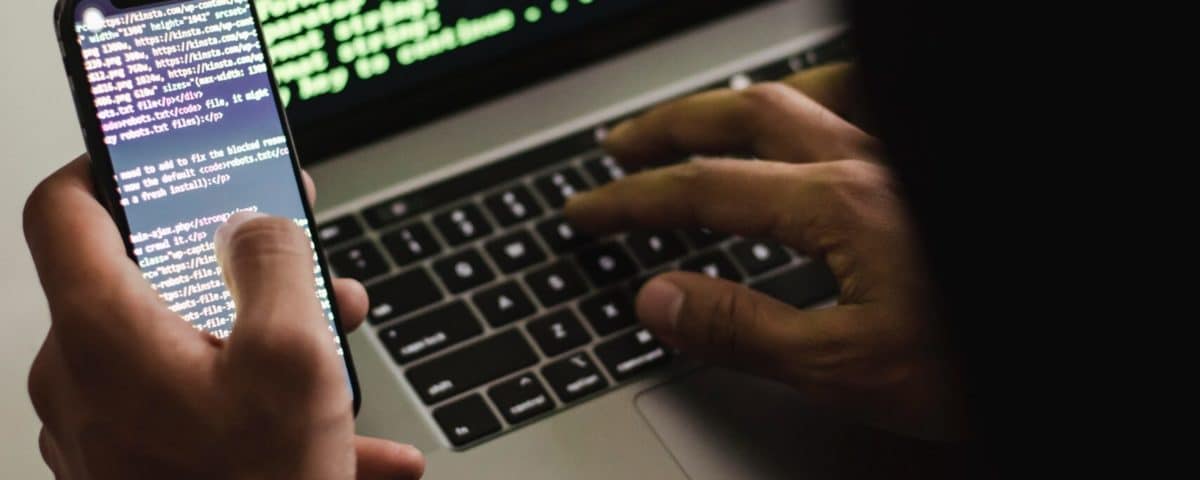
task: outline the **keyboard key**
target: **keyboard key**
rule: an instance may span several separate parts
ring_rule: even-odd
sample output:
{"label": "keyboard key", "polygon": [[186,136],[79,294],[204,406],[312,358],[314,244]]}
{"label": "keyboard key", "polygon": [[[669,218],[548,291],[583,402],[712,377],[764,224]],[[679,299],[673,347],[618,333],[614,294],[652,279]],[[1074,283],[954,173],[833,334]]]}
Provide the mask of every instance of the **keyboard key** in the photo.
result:
{"label": "keyboard key", "polygon": [[485,248],[491,258],[503,273],[513,273],[524,269],[542,262],[547,258],[545,252],[535,241],[528,231],[522,230],[501,238],[488,242]]}
{"label": "keyboard key", "polygon": [[517,330],[511,329],[469,346],[410,368],[406,371],[406,377],[425,403],[432,404],[537,363],[538,359],[532,348]]}
{"label": "keyboard key", "polygon": [[729,235],[712,231],[712,230],[700,228],[701,229],[691,229],[684,231],[685,236],[692,244],[694,248],[701,249],[721,242],[729,238]]}
{"label": "keyboard key", "polygon": [[543,368],[542,373],[562,402],[569,403],[595,392],[603,390],[608,384],[588,355],[583,352],[579,352]]}
{"label": "keyboard key", "polygon": [[488,391],[488,395],[501,413],[510,424],[515,425],[552,410],[555,404],[534,373],[525,373],[513,379],[492,387]]}
{"label": "keyboard key", "polygon": [[526,328],[547,357],[553,357],[583,345],[587,343],[591,338],[574,313],[570,309],[565,309],[530,322]]}
{"label": "keyboard key", "polygon": [[549,308],[570,300],[586,293],[588,289],[577,269],[566,261],[562,261],[528,275],[525,280],[543,306]]}
{"label": "keyboard key", "polygon": [[501,425],[486,404],[481,396],[476,394],[435,410],[433,414],[435,419],[453,445],[461,446],[488,435],[497,432],[501,429]]}
{"label": "keyboard key", "polygon": [[609,242],[583,251],[576,257],[582,268],[594,285],[601,287],[623,280],[637,273],[637,268],[632,259],[619,244]]}
{"label": "keyboard key", "polygon": [[743,277],[726,254],[718,250],[714,250],[693,257],[685,261],[681,265],[681,270],[688,271],[704,274],[715,279],[723,279],[735,282],[741,282]]}
{"label": "keyboard key", "polygon": [[396,317],[404,315],[442,300],[443,295],[434,282],[432,278],[424,268],[418,268],[367,287],[371,305],[368,315],[369,320],[373,325]]}
{"label": "keyboard key", "polygon": [[549,174],[535,180],[534,185],[550,207],[557,208],[563,207],[568,199],[578,193],[588,190],[590,186],[586,183],[581,174],[574,167],[568,167],[557,172]]}
{"label": "keyboard key", "polygon": [[624,380],[653,367],[669,361],[669,353],[653,337],[646,329],[639,329],[601,344],[595,348],[595,353],[615,380]]}
{"label": "keyboard key", "polygon": [[481,255],[473,248],[433,263],[434,269],[450,292],[455,294],[463,292],[492,281],[496,276],[491,269],[484,261]]}
{"label": "keyboard key", "polygon": [[580,310],[598,335],[604,336],[632,325],[636,322],[636,315],[632,299],[625,293],[618,290],[599,294],[585,300],[578,305]]}
{"label": "keyboard key", "polygon": [[396,197],[364,210],[363,215],[369,225],[377,229],[393,224],[402,222],[434,209],[438,209],[476,193],[510,181],[529,173],[552,165],[595,148],[597,143],[593,129],[589,128],[566,136],[533,149],[487,165],[480,168],[419,190]]}
{"label": "keyboard key", "polygon": [[389,269],[388,265],[376,246],[367,239],[344,249],[338,250],[328,255],[328,260],[335,274],[340,277],[351,278],[361,281],[365,281],[386,273]]}
{"label": "keyboard key", "polygon": [[615,161],[611,156],[605,155],[593,158],[584,162],[584,168],[596,183],[596,185],[604,185],[611,182],[625,177],[627,174],[624,168]]}
{"label": "keyboard key", "polygon": [[846,61],[854,58],[854,52],[847,32],[843,32],[834,38],[827,41],[806,53],[805,59],[808,66],[815,66],[838,61]]}
{"label": "keyboard key", "polygon": [[771,241],[751,240],[745,240],[732,245],[731,251],[735,259],[745,270],[750,276],[756,276],[783,265],[791,259],[791,255],[781,246]]}
{"label": "keyboard key", "polygon": [[578,230],[567,222],[562,216],[538,223],[537,230],[541,237],[554,253],[561,254],[569,252],[589,243],[592,239]]}
{"label": "keyboard key", "polygon": [[483,216],[479,208],[474,205],[465,205],[458,208],[445,212],[434,217],[434,223],[445,240],[452,246],[458,246],[470,241],[485,237],[492,232],[492,227]]}
{"label": "keyboard key", "polygon": [[776,81],[781,80],[793,73],[793,71],[787,59],[785,59],[762,66],[747,73],[746,76],[754,83]]}
{"label": "keyboard key", "polygon": [[396,362],[401,365],[426,356],[483,333],[482,329],[474,314],[463,302],[459,301],[415,317],[383,330],[378,334]]}
{"label": "keyboard key", "polygon": [[789,269],[777,275],[753,284],[752,288],[798,308],[808,307],[823,300],[831,299],[838,294],[839,289],[836,279],[825,264],[821,262],[812,261],[803,265]]}
{"label": "keyboard key", "polygon": [[670,232],[637,232],[627,235],[626,242],[643,267],[651,268],[679,258],[687,253],[687,249],[678,236]]}
{"label": "keyboard key", "polygon": [[474,295],[473,301],[478,310],[483,314],[488,323],[494,327],[500,327],[514,322],[534,314],[536,309],[532,301],[516,282],[509,282]]}
{"label": "keyboard key", "polygon": [[485,204],[501,226],[506,227],[531,219],[539,217],[543,211],[527,188],[523,186],[517,186],[495,194],[485,199]]}
{"label": "keyboard key", "polygon": [[386,234],[381,237],[382,242],[392,257],[396,264],[403,267],[438,254],[442,251],[441,247],[434,238],[431,231],[425,223],[416,223]]}
{"label": "keyboard key", "polygon": [[655,272],[649,272],[640,275],[630,282],[629,289],[632,295],[636,297],[644,285],[657,276],[666,272],[664,271],[657,271]]}
{"label": "keyboard key", "polygon": [[322,224],[318,227],[317,234],[323,246],[328,247],[334,246],[354,239],[362,236],[364,232],[363,228],[357,219],[352,216],[345,216]]}
{"label": "keyboard key", "polygon": [[438,241],[433,239],[433,234],[428,226],[424,223],[414,223],[408,226],[383,235],[379,239],[391,255],[391,259],[396,261],[396,265],[406,266],[434,256],[442,251],[442,245],[438,245]]}

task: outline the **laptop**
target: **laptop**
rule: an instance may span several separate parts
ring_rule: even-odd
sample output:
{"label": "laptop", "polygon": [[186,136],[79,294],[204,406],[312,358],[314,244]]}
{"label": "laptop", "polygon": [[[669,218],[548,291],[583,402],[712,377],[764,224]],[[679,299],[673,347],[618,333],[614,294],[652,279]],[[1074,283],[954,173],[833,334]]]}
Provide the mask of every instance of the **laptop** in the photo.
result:
{"label": "laptop", "polygon": [[836,296],[835,282],[815,262],[776,243],[706,231],[630,232],[606,238],[589,238],[564,220],[560,211],[568,197],[630,174],[598,147],[611,126],[661,102],[711,88],[739,88],[851,56],[841,19],[829,1],[816,0],[757,1],[659,0],[441,1],[259,1],[260,13],[302,159],[319,186],[318,231],[336,275],[361,279],[372,296],[368,323],[351,337],[364,398],[357,424],[361,433],[415,444],[428,455],[427,478],[599,479],[834,478],[863,464],[865,444],[881,446],[877,436],[805,406],[803,397],[781,385],[702,365],[662,346],[636,322],[632,308],[638,287],[657,272],[685,269],[742,282],[797,306],[817,307]]}

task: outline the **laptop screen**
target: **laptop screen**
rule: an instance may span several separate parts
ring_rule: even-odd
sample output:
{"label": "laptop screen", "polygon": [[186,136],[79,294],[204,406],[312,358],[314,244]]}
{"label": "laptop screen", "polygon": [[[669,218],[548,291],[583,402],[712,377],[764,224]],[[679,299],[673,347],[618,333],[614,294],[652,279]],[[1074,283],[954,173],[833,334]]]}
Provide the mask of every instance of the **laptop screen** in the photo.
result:
{"label": "laptop screen", "polygon": [[698,0],[255,0],[263,34],[303,160],[310,163],[405,128],[420,124],[583,65],[756,2]]}

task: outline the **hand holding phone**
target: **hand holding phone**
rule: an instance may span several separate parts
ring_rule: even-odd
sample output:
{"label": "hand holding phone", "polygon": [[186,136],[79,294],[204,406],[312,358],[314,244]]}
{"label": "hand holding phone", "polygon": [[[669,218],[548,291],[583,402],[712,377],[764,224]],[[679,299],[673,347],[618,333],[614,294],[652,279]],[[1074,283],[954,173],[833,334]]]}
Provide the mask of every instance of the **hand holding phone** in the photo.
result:
{"label": "hand holding phone", "polygon": [[213,234],[224,221],[239,212],[258,212],[290,219],[311,237],[316,263],[307,277],[328,321],[332,349],[344,358],[346,383],[357,411],[360,399],[353,367],[338,320],[336,299],[329,294],[330,275],[322,257],[309,204],[305,203],[301,171],[251,0],[59,0],[56,25],[64,63],[91,158],[95,187],[125,240],[126,254],[137,262],[143,276],[180,318],[221,340],[233,333],[238,306],[222,278],[213,247]]}
{"label": "hand holding phone", "polygon": [[[314,297],[305,304],[309,283],[297,279],[313,268],[305,234],[289,220],[276,217],[238,217],[218,235],[221,264],[239,303],[239,326],[228,342],[221,342],[179,320],[126,257],[119,231],[95,199],[87,157],[77,159],[43,182],[27,201],[24,230],[53,315],[51,329],[33,365],[29,379],[30,395],[44,426],[40,441],[43,456],[58,478],[345,478],[419,478],[424,460],[415,449],[384,440],[355,437],[349,396],[338,357],[328,350],[328,331]],[[344,319],[362,319],[368,306],[364,289],[353,280],[339,280],[332,283]],[[350,331],[361,322],[349,322],[343,326]]]}
{"label": "hand holding phone", "polygon": [[31,196],[26,208],[25,231],[50,305],[53,326],[30,374],[30,394],[45,425],[41,440],[43,455],[60,478],[352,478],[419,476],[423,465],[419,452],[391,442],[354,437],[353,415],[360,397],[343,335],[366,315],[365,291],[354,281],[333,282],[321,256],[303,181],[250,0],[59,0],[55,24],[89,152],[46,180]]}

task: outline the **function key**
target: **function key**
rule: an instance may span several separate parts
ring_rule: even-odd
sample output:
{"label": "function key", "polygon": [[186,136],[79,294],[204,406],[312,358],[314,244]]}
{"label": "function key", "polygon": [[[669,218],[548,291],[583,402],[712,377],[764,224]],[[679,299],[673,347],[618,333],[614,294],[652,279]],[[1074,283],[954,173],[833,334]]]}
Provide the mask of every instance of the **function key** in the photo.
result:
{"label": "function key", "polygon": [[501,424],[488,407],[480,395],[475,394],[435,410],[433,416],[452,444],[456,446],[462,446],[490,434],[497,432],[501,429]]}
{"label": "function key", "polygon": [[584,329],[576,316],[570,309],[559,311],[530,322],[526,328],[547,357],[553,357],[587,343],[591,337]]}
{"label": "function key", "polygon": [[709,229],[700,228],[698,229],[691,229],[684,231],[684,234],[696,249],[704,248],[721,242],[731,237],[727,234],[715,232]]}
{"label": "function key", "polygon": [[665,348],[660,345],[646,329],[638,329],[599,345],[595,349],[595,353],[612,376],[619,381],[630,377],[669,360],[669,355]]}
{"label": "function key", "polygon": [[734,282],[740,282],[743,278],[727,255],[719,250],[715,250],[695,256],[685,261],[681,265],[681,270],[704,274],[715,279],[723,279]]}
{"label": "function key", "polygon": [[589,243],[593,239],[574,227],[564,217],[559,216],[539,223],[536,229],[541,237],[554,253],[561,254],[569,252]]}
{"label": "function key", "polygon": [[534,373],[525,373],[515,378],[492,387],[488,391],[488,395],[501,413],[510,424],[515,425],[536,417],[553,409],[555,404]]}
{"label": "function key", "polygon": [[632,299],[622,291],[611,291],[594,296],[585,300],[579,304],[579,309],[597,333],[602,336],[612,333],[632,325],[636,322],[636,316]]}
{"label": "function key", "polygon": [[563,402],[568,403],[604,389],[608,384],[588,355],[582,351],[542,368],[542,373],[558,396]]}
{"label": "function key", "polygon": [[604,185],[625,177],[627,174],[624,168],[611,156],[604,155],[590,159],[584,162],[583,167],[593,179],[597,185]]}
{"label": "function key", "polygon": [[584,271],[596,286],[605,286],[625,279],[637,273],[637,268],[632,259],[619,244],[609,242],[583,251],[578,255],[577,260],[582,266]]}
{"label": "function key", "polygon": [[318,237],[324,246],[328,247],[337,245],[362,236],[364,232],[363,228],[357,219],[352,216],[345,216],[322,224],[318,227],[317,232]]}
{"label": "function key", "polygon": [[489,242],[484,246],[491,258],[503,273],[511,273],[519,271],[542,262],[546,259],[546,255],[542,248],[534,240],[529,231],[522,230]]}
{"label": "function key", "polygon": [[756,240],[745,240],[732,245],[731,251],[735,259],[746,271],[750,276],[756,276],[786,264],[791,259],[791,255],[780,245],[772,241]]}
{"label": "function key", "polygon": [[372,324],[377,324],[390,319],[407,314],[442,300],[443,296],[431,277],[424,268],[418,268],[367,287],[371,306],[367,317]]}
{"label": "function key", "polygon": [[562,208],[569,198],[590,188],[578,171],[571,166],[557,172],[549,174],[534,181],[535,186],[547,203],[554,208]]}
{"label": "function key", "polygon": [[355,279],[361,281],[365,281],[386,273],[389,268],[384,258],[375,245],[367,239],[344,249],[333,252],[328,255],[329,262],[337,276]]}
{"label": "function key", "polygon": [[678,236],[670,232],[636,232],[628,235],[626,241],[630,248],[644,267],[651,268],[679,258],[687,253],[687,249]]}
{"label": "function key", "polygon": [[397,363],[401,365],[426,356],[483,333],[477,318],[463,302],[456,302],[420,315],[383,330],[378,334]]}
{"label": "function key", "polygon": [[440,214],[434,217],[434,223],[448,243],[452,246],[460,245],[470,241],[485,237],[492,232],[492,227],[483,216],[479,208],[474,205],[466,205]]}
{"label": "function key", "polygon": [[433,404],[535,364],[539,359],[520,332],[511,329],[466,347],[432,359],[407,369],[406,376],[410,383],[426,404]]}
{"label": "function key", "polygon": [[364,217],[372,228],[379,229],[391,224],[400,222],[411,217],[419,212],[420,208],[414,208],[413,202],[406,196],[402,196],[374,206],[362,212]]}
{"label": "function key", "polygon": [[531,300],[516,282],[509,282],[476,294],[473,299],[474,304],[483,315],[490,325],[494,327],[500,327],[534,314],[536,309]]}
{"label": "function key", "polygon": [[544,307],[549,308],[573,299],[587,292],[588,288],[576,268],[566,261],[561,261],[557,263],[530,274],[525,277],[527,283]]}
{"label": "function key", "polygon": [[441,247],[434,238],[428,226],[423,223],[416,223],[386,234],[381,237],[382,242],[398,265],[405,266],[441,253]]}
{"label": "function key", "polygon": [[507,227],[540,216],[543,211],[527,188],[518,185],[488,197],[484,203],[502,227]]}
{"label": "function key", "polygon": [[460,293],[492,281],[496,276],[484,261],[481,255],[473,248],[433,263],[434,269],[451,293]]}
{"label": "function key", "polygon": [[837,281],[826,265],[821,262],[811,261],[800,266],[787,270],[777,275],[753,284],[752,288],[798,308],[808,307],[823,300],[834,298],[838,293],[839,289]]}

